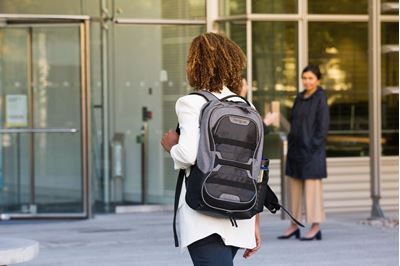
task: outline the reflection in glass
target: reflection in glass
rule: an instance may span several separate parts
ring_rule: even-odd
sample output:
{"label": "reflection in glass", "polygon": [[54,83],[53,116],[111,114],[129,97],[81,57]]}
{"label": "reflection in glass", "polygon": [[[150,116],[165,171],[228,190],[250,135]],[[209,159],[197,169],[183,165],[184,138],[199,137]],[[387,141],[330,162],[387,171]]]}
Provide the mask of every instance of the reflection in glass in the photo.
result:
{"label": "reflection in glass", "polygon": [[[297,64],[297,22],[254,22],[252,35],[253,39],[253,53],[252,57],[253,63],[253,82],[252,86],[253,92],[253,103],[262,115],[267,111],[271,111],[272,102],[279,102],[281,116],[281,120],[288,118],[297,90],[298,85]],[[270,134],[265,137],[266,155],[270,158],[278,158],[279,154],[278,139],[278,135]],[[285,130],[283,127],[278,130]]]}
{"label": "reflection in glass", "polygon": [[[241,48],[245,55],[246,55],[247,51],[246,32],[247,34],[246,26],[246,22],[244,21],[233,21],[231,22],[222,22],[218,24],[220,33],[224,34],[233,41]],[[242,77],[245,78],[247,77],[247,68],[244,68],[242,72]]]}
{"label": "reflection in glass", "polygon": [[[51,27],[39,26],[30,29],[26,28],[10,28],[0,29],[0,101],[1,107],[0,128],[21,129],[76,129],[78,133],[28,133],[0,134],[1,143],[0,148],[0,212],[25,213],[83,213],[82,161],[81,154],[82,150],[81,135],[81,71],[80,34],[79,25]],[[9,114],[4,112],[4,105],[8,105],[7,110],[25,110],[26,116],[25,122],[9,123]],[[19,108],[10,104],[8,99],[26,99],[18,104]],[[32,73],[32,93],[30,93],[30,77],[28,73]]]}
{"label": "reflection in glass", "polygon": [[297,0],[266,0],[262,1],[256,0],[252,0],[252,13],[275,13],[279,14],[290,13],[296,13],[298,8],[297,7],[298,5]]}
{"label": "reflection in glass", "polygon": [[368,14],[368,0],[356,0],[358,1],[350,0],[340,0],[330,1],[312,0],[308,0],[308,7],[309,13],[314,14]]}
{"label": "reflection in glass", "polygon": [[242,49],[245,54],[247,53],[246,44],[246,22],[244,21],[234,21],[232,22],[224,22],[219,24],[219,31],[235,42]]}
{"label": "reflection in glass", "polygon": [[82,0],[56,1],[52,0],[0,0],[0,13],[17,14],[47,14],[74,15],[78,15],[83,14],[82,5]]}
{"label": "reflection in glass", "polygon": [[338,23],[320,22],[309,24],[309,62],[320,66],[322,74],[321,86],[326,90],[328,97],[328,102],[330,109],[330,129],[327,144],[327,150],[328,156],[364,156],[368,155],[369,146],[368,133],[368,27],[367,23]]}
{"label": "reflection in glass", "polygon": [[205,19],[205,0],[149,0],[143,1],[121,0],[115,0],[114,7],[114,13],[115,17],[134,18],[142,18],[165,19]]}
{"label": "reflection in glass", "polygon": [[399,56],[399,32],[398,23],[383,23],[381,35],[382,39],[381,75],[382,83],[382,155],[398,155],[399,125]]}
{"label": "reflection in glass", "polygon": [[246,14],[246,1],[244,0],[218,0],[220,1],[219,10],[220,16],[243,15]]}
{"label": "reflection in glass", "polygon": [[177,124],[175,109],[175,103],[178,98],[188,93],[191,89],[186,80],[186,69],[187,53],[192,40],[196,36],[205,31],[205,26],[129,26],[117,25],[115,29],[115,82],[112,93],[112,112],[115,116],[112,122],[114,126],[111,134],[118,133],[123,133],[125,137],[126,165],[122,197],[124,202],[141,202],[141,162],[142,158],[141,145],[138,141],[138,136],[141,136],[143,123],[142,114],[142,108],[147,107],[152,113],[152,117],[148,122],[149,135],[148,152],[145,156],[149,161],[148,184],[147,199],[151,202],[163,203],[172,202],[172,196],[175,186],[176,176],[170,156],[161,149],[160,140],[163,133],[170,129],[175,129]]}
{"label": "reflection in glass", "polygon": [[102,88],[103,90],[102,82],[101,67],[102,69],[101,40],[101,24],[97,22],[91,22],[90,29],[90,42],[89,40],[90,48],[90,86],[91,108],[90,112],[91,114],[91,127],[90,131],[91,137],[91,176],[92,184],[91,188],[93,192],[93,201],[101,201],[102,194],[98,192],[102,191],[102,171],[101,171],[103,162],[102,157],[102,142],[103,136],[102,125],[103,127],[102,114],[103,111],[102,106]]}
{"label": "reflection in glass", "polygon": [[34,135],[34,160],[36,200],[38,207],[38,212],[44,213],[71,212],[83,212],[83,198],[81,152],[81,117],[80,48],[80,34],[79,27],[61,27],[33,28],[33,104],[33,128],[73,128],[79,130],[77,134],[65,134],[43,133]]}
{"label": "reflection in glass", "polygon": [[383,14],[394,15],[398,15],[399,13],[399,1],[391,0],[381,0],[381,13]]}
{"label": "reflection in glass", "polygon": [[[0,134],[0,213],[20,212],[21,206],[28,206],[31,198],[30,189],[29,160],[28,151],[29,137],[25,134]],[[24,28],[0,28],[0,126],[1,129],[6,128],[6,108],[5,103],[6,96],[11,94],[24,96],[28,96],[28,60],[26,54],[28,46],[27,41],[28,33],[28,29]]]}

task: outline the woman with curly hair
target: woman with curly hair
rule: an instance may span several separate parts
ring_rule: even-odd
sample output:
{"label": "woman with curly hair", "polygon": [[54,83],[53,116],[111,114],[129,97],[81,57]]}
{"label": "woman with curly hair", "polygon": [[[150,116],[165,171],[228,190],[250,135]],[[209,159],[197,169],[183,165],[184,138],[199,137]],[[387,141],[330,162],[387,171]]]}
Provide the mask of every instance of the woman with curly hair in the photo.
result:
{"label": "woman with curly hair", "polygon": [[[261,242],[259,226],[260,222],[258,215],[247,220],[237,220],[237,227],[233,227],[229,219],[212,217],[191,209],[185,201],[186,189],[183,183],[178,206],[178,217],[180,237],[180,245],[182,249],[187,247],[194,265],[221,266],[233,265],[233,260],[239,248],[246,249],[243,255],[246,258],[252,255],[260,248]],[[241,73],[245,66],[246,58],[239,46],[227,38],[219,34],[211,33],[204,33],[193,40],[189,51],[186,71],[189,84],[196,90],[205,90],[210,92],[220,99],[227,96],[239,94],[241,89]],[[175,169],[185,169],[187,177],[189,175],[191,167],[195,164],[200,138],[199,119],[202,107],[207,102],[204,98],[197,95],[187,95],[178,99],[176,103],[176,111],[178,118],[180,135],[171,130],[164,134],[161,143],[164,149],[169,152],[173,160]]]}

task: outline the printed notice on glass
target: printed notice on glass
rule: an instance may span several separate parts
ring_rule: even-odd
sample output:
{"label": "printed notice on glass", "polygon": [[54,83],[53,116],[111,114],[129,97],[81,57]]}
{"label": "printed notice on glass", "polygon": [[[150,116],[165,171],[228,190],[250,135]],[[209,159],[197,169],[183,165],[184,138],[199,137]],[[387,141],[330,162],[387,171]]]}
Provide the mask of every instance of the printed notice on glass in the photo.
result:
{"label": "printed notice on glass", "polygon": [[22,94],[15,94],[13,95],[6,95],[6,104],[5,102],[6,110],[6,119],[5,123],[7,128],[14,127],[27,127],[28,125],[28,114],[27,109],[28,111],[27,102],[27,96]]}

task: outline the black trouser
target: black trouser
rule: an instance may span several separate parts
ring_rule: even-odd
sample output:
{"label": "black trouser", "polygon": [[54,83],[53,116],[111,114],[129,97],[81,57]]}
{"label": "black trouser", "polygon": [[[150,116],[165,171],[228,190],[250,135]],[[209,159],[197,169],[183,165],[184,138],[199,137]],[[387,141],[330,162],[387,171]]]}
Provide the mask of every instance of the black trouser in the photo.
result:
{"label": "black trouser", "polygon": [[226,246],[221,238],[218,234],[212,234],[212,235],[197,241],[189,245],[188,249],[193,262],[194,266],[233,266],[233,260],[239,248],[232,246]]}

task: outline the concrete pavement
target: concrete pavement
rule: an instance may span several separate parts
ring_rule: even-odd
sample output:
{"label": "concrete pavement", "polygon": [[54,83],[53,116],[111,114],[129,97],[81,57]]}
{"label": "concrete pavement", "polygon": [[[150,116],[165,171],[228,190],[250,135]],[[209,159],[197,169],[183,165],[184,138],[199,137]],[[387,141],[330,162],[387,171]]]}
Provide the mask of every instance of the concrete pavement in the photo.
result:
{"label": "concrete pavement", "polygon": [[[16,237],[32,239],[40,242],[40,252],[38,257],[30,262],[17,265],[58,266],[68,265],[81,266],[122,266],[191,265],[188,252],[181,254],[180,250],[173,245],[172,224],[172,212],[168,211],[122,214],[97,215],[94,219],[73,221],[0,221],[0,237]],[[395,266],[399,265],[399,235],[398,226],[391,228],[366,225],[359,222],[368,217],[369,213],[328,214],[326,223],[322,225],[323,241],[302,242],[295,240],[277,240],[276,236],[282,233],[289,221],[281,221],[278,215],[262,214],[262,236],[263,244],[259,252],[249,259],[241,258],[243,251],[239,251],[235,259],[235,266],[270,265],[308,265],[352,265],[359,266],[364,265]],[[386,214],[398,220],[398,213]]]}

